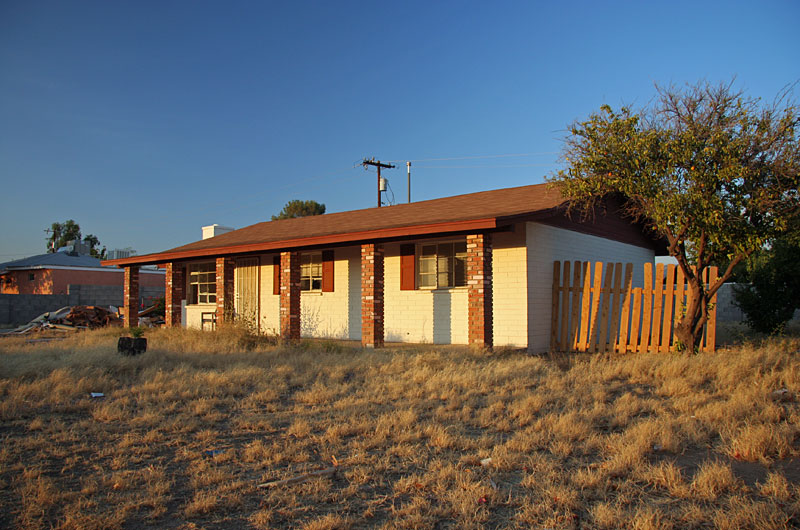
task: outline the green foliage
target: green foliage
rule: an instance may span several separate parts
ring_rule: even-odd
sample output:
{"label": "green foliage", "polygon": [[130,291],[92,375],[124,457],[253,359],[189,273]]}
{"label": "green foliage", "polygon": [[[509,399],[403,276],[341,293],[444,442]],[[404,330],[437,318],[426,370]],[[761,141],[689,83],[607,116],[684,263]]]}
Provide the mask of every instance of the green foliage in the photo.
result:
{"label": "green foliage", "polygon": [[69,241],[77,241],[81,240],[81,235],[80,226],[71,219],[63,223],[53,222],[49,230],[50,236],[47,240],[47,249],[48,253],[54,253],[60,248],[66,245]]}
{"label": "green foliage", "polygon": [[82,238],[81,230],[79,225],[74,220],[70,219],[62,223],[52,223],[50,229],[46,230],[51,234],[47,239],[47,252],[52,254],[72,241],[82,241],[90,246],[90,255],[101,259],[105,258],[106,252],[106,248],[98,249],[100,242],[97,236],[90,234]]}
{"label": "green foliage", "polygon": [[130,328],[130,333],[133,338],[140,338],[144,336],[145,330],[144,328],[140,327],[136,326],[138,327],[134,327]]}
{"label": "green foliage", "polygon": [[312,200],[303,201],[299,200],[290,200],[284,207],[278,215],[272,215],[272,221],[278,220],[317,215],[325,214],[325,205]]}
{"label": "green foliage", "polygon": [[165,311],[166,305],[165,296],[160,296],[162,297],[157,297],[151,300],[152,305],[156,307],[151,315],[156,316],[165,317]]}
{"label": "green foliage", "polygon": [[[769,106],[731,90],[731,84],[718,86],[702,83],[682,90],[657,88],[659,96],[652,105],[637,112],[626,106],[616,111],[606,104],[587,120],[574,123],[565,142],[564,156],[568,165],[551,180],[571,200],[570,209],[590,214],[609,196],[621,197],[624,203],[623,212],[633,219],[645,222],[669,243],[669,253],[676,258],[690,283],[692,295],[686,315],[680,325],[682,341],[697,340],[702,332],[708,299],[730,275],[737,264],[775,239],[793,230],[800,214],[798,187],[800,156],[798,137],[798,108],[790,99],[787,89]],[[707,288],[698,280],[700,275],[711,263],[725,263],[729,265],[714,285]]]}
{"label": "green foliage", "polygon": [[800,308],[800,242],[785,238],[776,241],[772,248],[753,256],[747,263],[746,284],[737,286],[734,290],[734,298],[736,303],[745,313],[748,326],[753,330],[764,333],[781,333],[796,310]]}

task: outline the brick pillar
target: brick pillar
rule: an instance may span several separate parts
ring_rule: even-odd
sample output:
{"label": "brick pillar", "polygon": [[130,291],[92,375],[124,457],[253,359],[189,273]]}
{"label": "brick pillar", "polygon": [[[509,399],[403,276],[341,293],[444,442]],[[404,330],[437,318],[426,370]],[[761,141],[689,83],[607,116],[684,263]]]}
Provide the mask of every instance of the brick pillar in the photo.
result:
{"label": "brick pillar", "polygon": [[126,266],[124,270],[123,309],[123,313],[126,327],[138,327],[139,303],[139,266]]}
{"label": "brick pillar", "polygon": [[234,305],[234,261],[232,258],[220,257],[216,259],[216,321],[218,325],[233,321]]}
{"label": "brick pillar", "polygon": [[291,340],[300,339],[301,315],[300,284],[301,271],[300,266],[300,256],[298,252],[281,252],[280,257],[280,322],[281,338]]}
{"label": "brick pillar", "polygon": [[487,234],[467,235],[467,273],[468,295],[468,339],[470,345],[482,348],[492,348],[493,340],[493,334],[492,321],[493,317],[492,306],[492,255],[491,236]]}
{"label": "brick pillar", "polygon": [[384,254],[383,249],[380,245],[372,244],[362,244],[361,249],[361,287],[362,327],[362,346],[369,348],[380,348],[384,346]]}
{"label": "brick pillar", "polygon": [[180,327],[181,323],[181,302],[184,298],[185,286],[185,268],[181,265],[170,262],[166,264],[165,291],[165,322],[167,327]]}

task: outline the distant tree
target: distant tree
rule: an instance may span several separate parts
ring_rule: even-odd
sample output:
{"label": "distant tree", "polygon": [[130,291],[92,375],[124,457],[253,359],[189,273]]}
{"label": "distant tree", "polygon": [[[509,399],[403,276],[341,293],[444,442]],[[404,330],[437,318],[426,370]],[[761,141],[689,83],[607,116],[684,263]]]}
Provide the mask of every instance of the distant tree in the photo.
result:
{"label": "distant tree", "polygon": [[[798,139],[798,109],[785,90],[770,106],[731,90],[730,83],[716,86],[703,83],[682,90],[657,88],[659,96],[652,106],[637,114],[625,106],[616,112],[607,104],[585,121],[573,123],[564,149],[568,168],[558,172],[553,181],[571,201],[571,209],[591,213],[604,196],[620,195],[624,201],[624,210],[632,219],[647,221],[656,233],[668,241],[669,254],[676,258],[689,286],[686,306],[676,322],[675,334],[689,352],[697,350],[708,315],[711,298],[732,273],[737,264],[790,230],[800,213],[798,186],[800,171],[800,151]],[[707,288],[700,278],[711,263],[727,263],[718,280]]]}
{"label": "distant tree", "polygon": [[104,259],[106,252],[106,248],[104,247],[100,250],[98,250],[100,243],[99,239],[94,234],[89,234],[83,238],[83,242],[88,244],[90,247],[90,255],[95,258]]}
{"label": "distant tree", "polygon": [[56,222],[52,224],[49,230],[50,236],[47,240],[47,252],[54,253],[60,248],[66,246],[69,241],[81,241],[81,233],[80,226],[71,219],[61,223]]}
{"label": "distant tree", "polygon": [[75,221],[70,219],[63,223],[53,222],[49,230],[50,236],[47,240],[47,252],[52,253],[65,246],[72,241],[82,241],[90,246],[90,255],[101,259],[105,257],[106,251],[105,246],[99,251],[100,242],[97,236],[90,234],[82,238],[80,226]]}
{"label": "distant tree", "polygon": [[290,200],[284,207],[278,215],[272,215],[272,221],[286,219],[324,214],[326,209],[325,205],[312,200],[303,201],[299,200]]}

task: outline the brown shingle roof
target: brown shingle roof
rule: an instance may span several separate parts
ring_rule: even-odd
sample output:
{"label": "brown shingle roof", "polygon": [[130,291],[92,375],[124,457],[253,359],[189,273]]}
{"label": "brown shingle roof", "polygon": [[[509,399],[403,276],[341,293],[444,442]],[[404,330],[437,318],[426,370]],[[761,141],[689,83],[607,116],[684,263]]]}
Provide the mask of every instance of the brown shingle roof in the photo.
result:
{"label": "brown shingle roof", "polygon": [[107,261],[108,264],[148,263],[206,255],[222,254],[325,244],[371,238],[375,239],[432,233],[494,228],[502,218],[541,213],[553,210],[565,202],[561,194],[546,184],[533,185],[480,192],[405,204],[259,223],[211,238],[194,242],[159,253]]}

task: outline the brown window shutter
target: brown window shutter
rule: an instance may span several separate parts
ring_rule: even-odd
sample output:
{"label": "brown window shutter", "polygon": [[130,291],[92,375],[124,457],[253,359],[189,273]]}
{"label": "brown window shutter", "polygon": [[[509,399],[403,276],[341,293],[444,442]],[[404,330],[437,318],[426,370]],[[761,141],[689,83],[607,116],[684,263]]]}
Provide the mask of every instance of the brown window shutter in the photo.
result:
{"label": "brown window shutter", "polygon": [[401,277],[400,286],[401,290],[415,290],[415,244],[403,244],[400,248]]}
{"label": "brown window shutter", "polygon": [[273,295],[280,295],[280,276],[281,278],[280,269],[280,255],[273,256]]}
{"label": "brown window shutter", "polygon": [[334,292],[334,250],[327,250],[322,252],[322,292]]}

